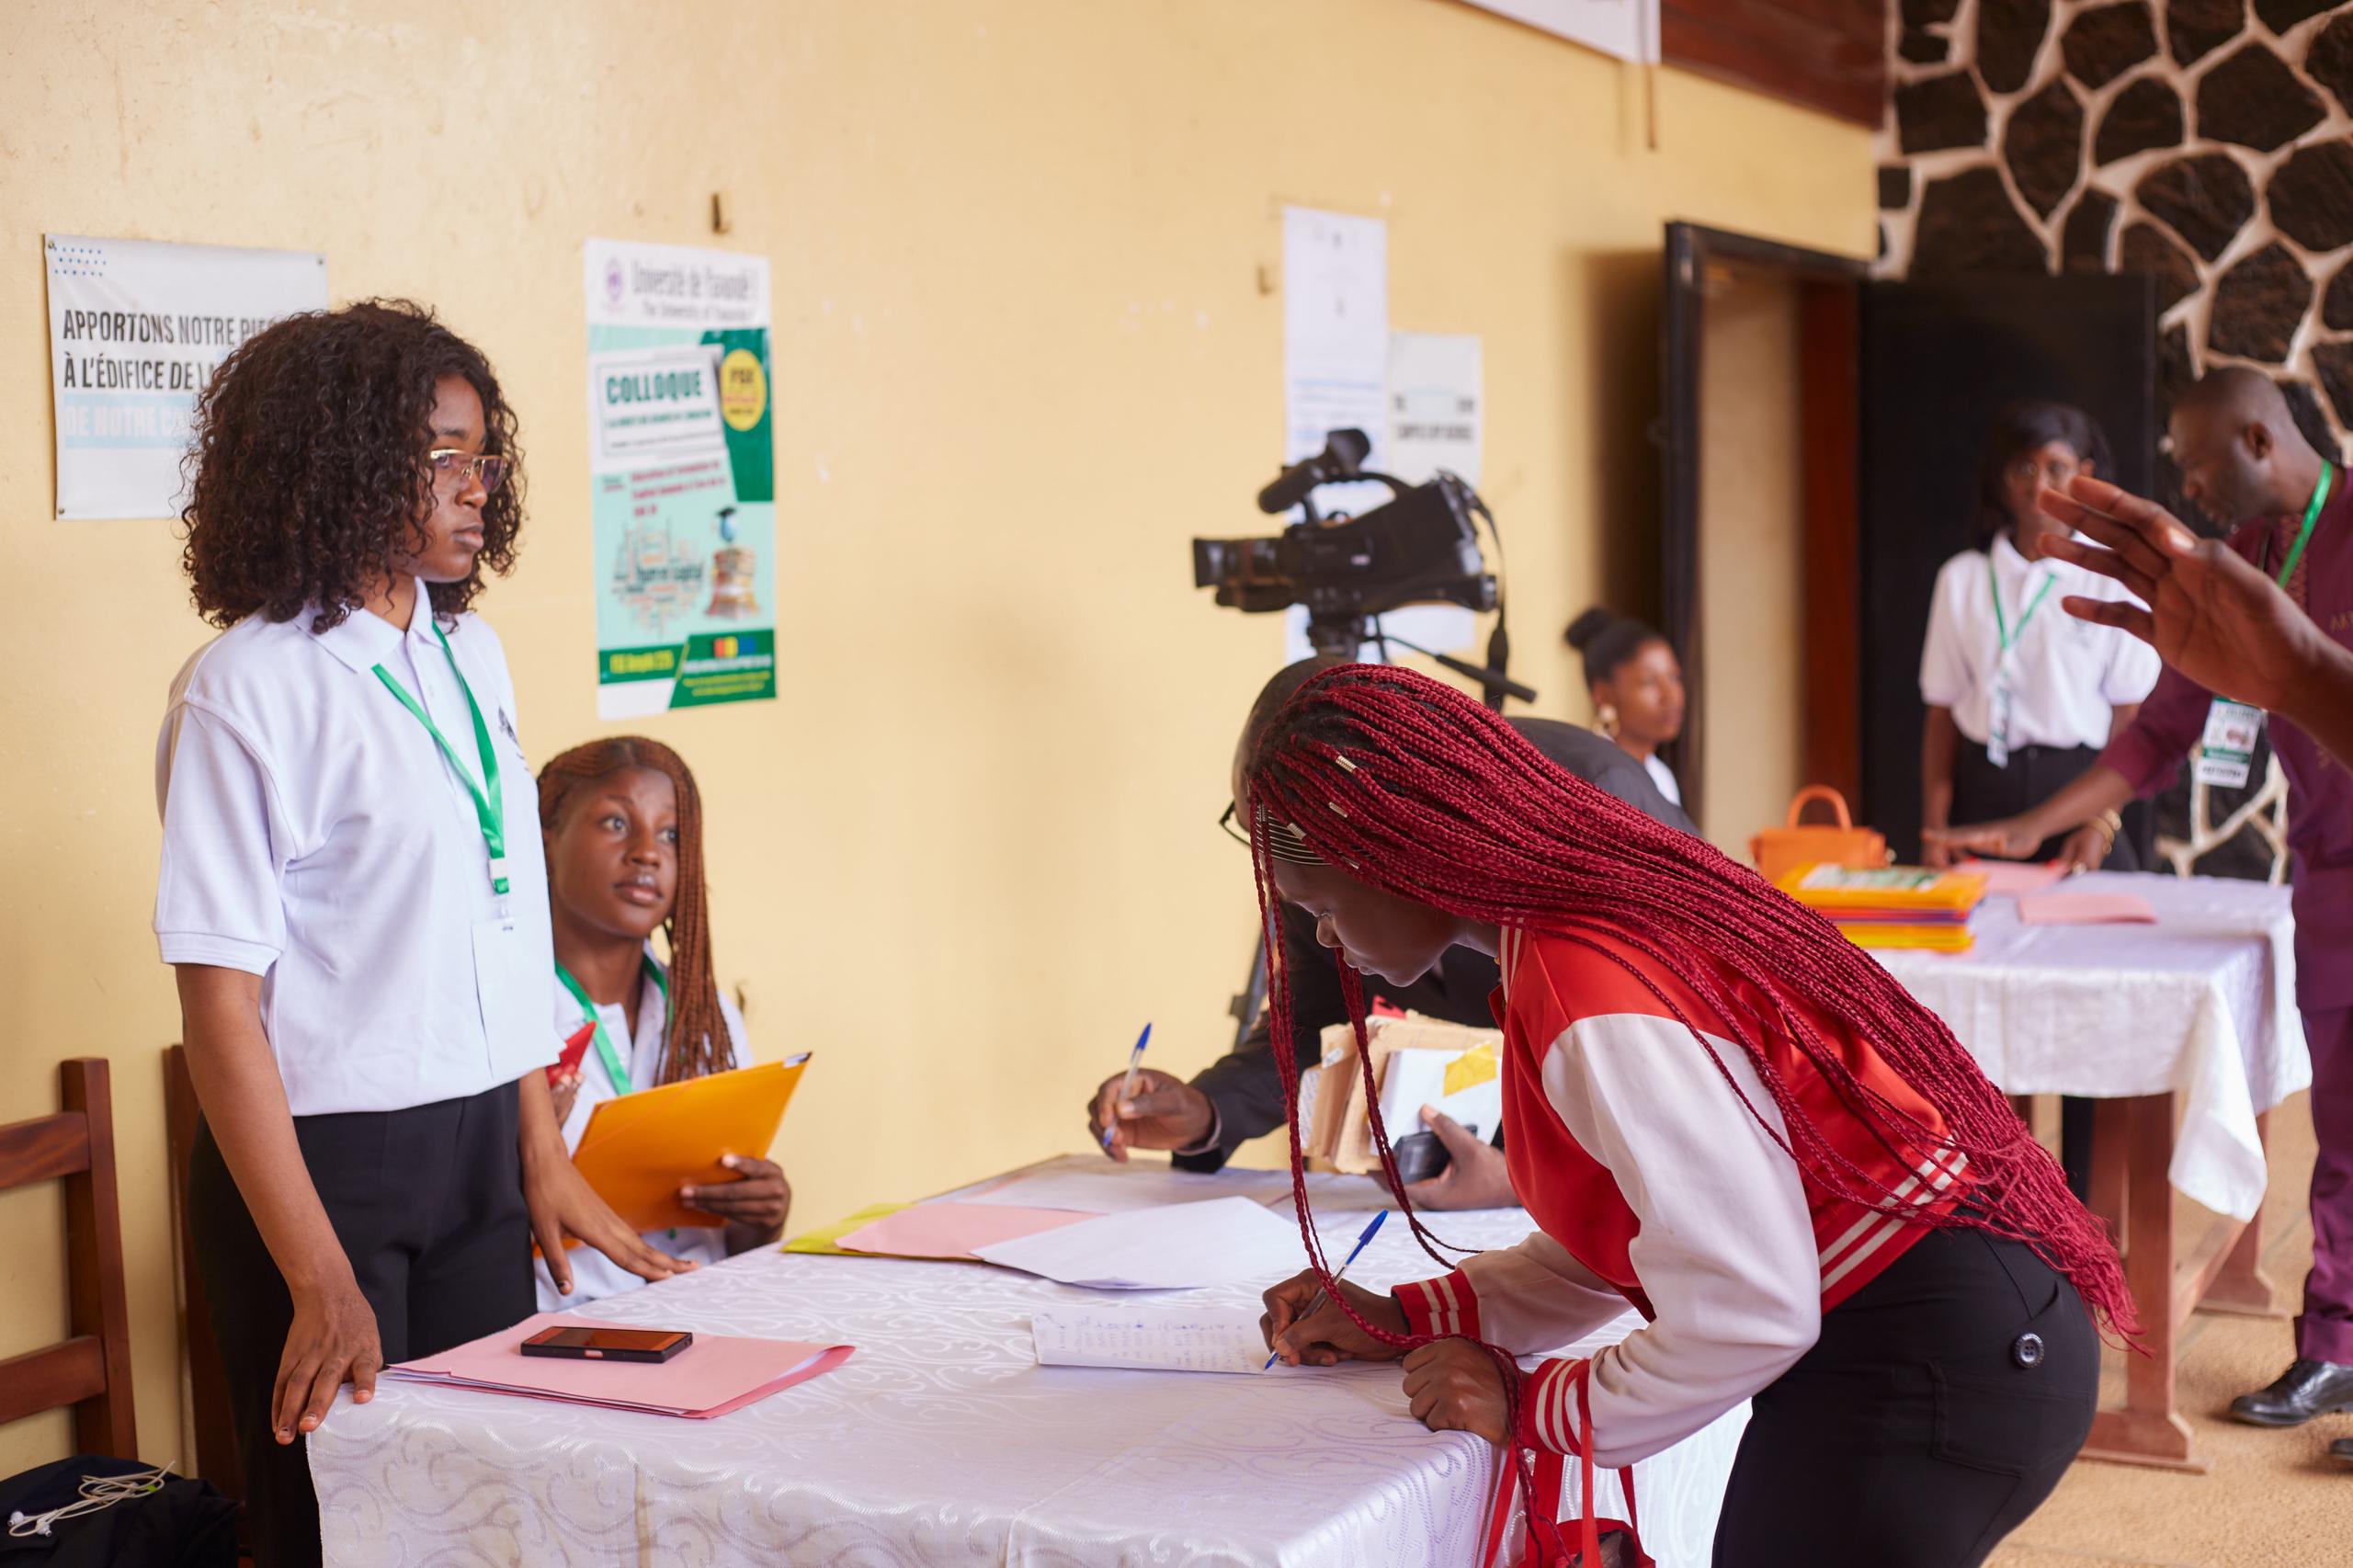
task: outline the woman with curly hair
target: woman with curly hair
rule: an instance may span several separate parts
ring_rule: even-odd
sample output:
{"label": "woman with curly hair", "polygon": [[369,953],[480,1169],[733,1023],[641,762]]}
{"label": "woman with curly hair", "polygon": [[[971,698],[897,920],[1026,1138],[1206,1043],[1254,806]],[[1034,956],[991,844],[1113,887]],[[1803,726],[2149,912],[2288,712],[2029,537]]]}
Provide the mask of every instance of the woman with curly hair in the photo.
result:
{"label": "woman with curly hair", "polygon": [[563,1238],[574,1234],[645,1278],[686,1267],[647,1245],[591,1191],[568,1160],[541,1068],[552,1059],[550,917],[534,785],[518,741],[514,690],[498,638],[469,610],[488,567],[510,569],[522,515],[515,417],[485,358],[418,305],[375,301],[278,322],[224,361],[200,399],[184,554],[199,611],[224,631],[189,659],[174,682],[156,756],[163,848],[155,921],[162,958],[176,968],[188,1058],[205,1117],[189,1173],[190,1220],[240,1433],[256,1559],[265,1567],[320,1562],[320,1527],[303,1446],[347,1381],[365,1403],[381,1367],[480,1337],[531,1312],[533,1238],[569,1285]]}

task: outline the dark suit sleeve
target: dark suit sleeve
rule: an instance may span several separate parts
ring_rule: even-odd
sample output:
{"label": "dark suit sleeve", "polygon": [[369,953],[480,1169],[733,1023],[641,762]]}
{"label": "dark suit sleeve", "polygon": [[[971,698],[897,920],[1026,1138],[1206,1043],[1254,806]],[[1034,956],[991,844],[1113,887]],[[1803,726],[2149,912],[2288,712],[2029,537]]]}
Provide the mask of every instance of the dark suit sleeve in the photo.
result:
{"label": "dark suit sleeve", "polygon": [[[1176,1168],[1196,1171],[1218,1171],[1241,1144],[1284,1125],[1285,1115],[1281,1084],[1273,1052],[1270,1016],[1264,1008],[1245,1040],[1190,1081],[1211,1101],[1219,1120],[1218,1140],[1213,1147],[1197,1153],[1171,1156]],[[1313,919],[1294,906],[1284,905],[1280,915],[1290,983],[1295,1054],[1302,1070],[1320,1063],[1322,1028],[1347,1016],[1334,955],[1315,942]]]}

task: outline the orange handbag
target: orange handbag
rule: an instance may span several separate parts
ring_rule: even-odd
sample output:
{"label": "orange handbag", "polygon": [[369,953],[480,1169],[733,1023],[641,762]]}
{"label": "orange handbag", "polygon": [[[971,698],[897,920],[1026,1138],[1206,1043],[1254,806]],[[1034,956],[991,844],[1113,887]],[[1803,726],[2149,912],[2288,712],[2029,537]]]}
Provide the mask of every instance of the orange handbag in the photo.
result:
{"label": "orange handbag", "polygon": [[[1768,881],[1778,881],[1784,874],[1803,865],[1824,863],[1859,869],[1879,868],[1889,863],[1885,839],[1876,830],[1853,825],[1846,801],[1835,789],[1812,784],[1799,790],[1791,803],[1785,825],[1765,829],[1751,838],[1751,856],[1761,875]],[[1809,802],[1819,799],[1828,801],[1836,812],[1836,825],[1804,824],[1800,822]]]}

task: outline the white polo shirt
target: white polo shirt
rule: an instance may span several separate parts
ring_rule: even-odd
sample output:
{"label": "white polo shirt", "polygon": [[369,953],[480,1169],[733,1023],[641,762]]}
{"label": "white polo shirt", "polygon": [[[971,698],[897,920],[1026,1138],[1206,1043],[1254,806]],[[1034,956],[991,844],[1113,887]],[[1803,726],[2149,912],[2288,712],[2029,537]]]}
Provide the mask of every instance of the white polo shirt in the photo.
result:
{"label": "white polo shirt", "polygon": [[[644,1089],[656,1084],[665,1039],[668,998],[650,974],[642,979],[633,1025],[620,1006],[598,1006],[597,1016],[626,1065],[633,1089]],[[543,1259],[534,1260],[540,1310],[568,1310],[639,1287],[646,1282],[585,1244],[569,1251],[574,1288],[570,1295],[559,1295]],[[582,1056],[580,1086],[562,1131],[568,1150],[576,1151],[597,1105],[619,1096],[601,1054],[592,1044]],[[722,1224],[644,1233],[644,1241],[659,1251],[699,1263],[722,1263],[728,1256]],[[727,1069],[752,1064],[745,1026],[737,1008],[722,991],[718,997],[731,1048]],[[560,985],[555,988],[553,1030],[558,1041],[567,1040],[587,1020],[576,999]]]}
{"label": "white polo shirt", "polygon": [[394,1110],[477,1094],[553,1061],[559,1045],[550,1028],[553,963],[535,783],[519,744],[513,687],[496,634],[473,615],[458,617],[448,642],[490,729],[500,767],[510,892],[495,896],[474,801],[426,731],[372,672],[380,663],[422,704],[478,780],[481,761],[464,694],[452,677],[420,582],[415,617],[405,632],[362,608],[323,635],[312,632],[313,609],[283,623],[251,616],[199,651],[175,679],[156,752],[156,784],[164,835],[154,924],[164,961],[233,968],[262,976],[262,1017],[294,1115]]}
{"label": "white polo shirt", "polygon": [[[2102,746],[2108,743],[2113,708],[2143,701],[2155,683],[2162,663],[2152,648],[2124,631],[2076,619],[2059,602],[2070,596],[2109,600],[2132,600],[2128,589],[2108,578],[2055,560],[2029,562],[2004,534],[1991,549],[1994,579],[1999,584],[2002,611],[2014,637],[2009,745]],[[2002,648],[1984,551],[1971,549],[1946,562],[1935,585],[1921,665],[1920,689],[1924,704],[1949,708],[1962,736],[1981,746],[1991,738],[1991,704]],[[2019,627],[2040,593],[2040,603]]]}

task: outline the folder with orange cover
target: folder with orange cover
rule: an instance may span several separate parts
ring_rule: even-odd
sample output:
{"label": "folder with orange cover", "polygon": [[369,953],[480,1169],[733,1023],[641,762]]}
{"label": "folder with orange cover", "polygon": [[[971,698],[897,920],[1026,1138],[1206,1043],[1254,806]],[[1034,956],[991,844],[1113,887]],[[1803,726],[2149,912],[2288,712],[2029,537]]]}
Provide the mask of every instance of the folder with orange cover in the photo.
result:
{"label": "folder with orange cover", "polygon": [[633,1228],[642,1232],[670,1228],[711,1228],[724,1223],[718,1216],[682,1206],[675,1195],[682,1185],[722,1185],[737,1177],[718,1161],[725,1153],[766,1158],[809,1056],[806,1052],[779,1063],[766,1063],[642,1090],[597,1104],[574,1155],[574,1165],[600,1196]]}

